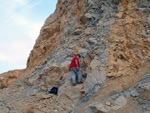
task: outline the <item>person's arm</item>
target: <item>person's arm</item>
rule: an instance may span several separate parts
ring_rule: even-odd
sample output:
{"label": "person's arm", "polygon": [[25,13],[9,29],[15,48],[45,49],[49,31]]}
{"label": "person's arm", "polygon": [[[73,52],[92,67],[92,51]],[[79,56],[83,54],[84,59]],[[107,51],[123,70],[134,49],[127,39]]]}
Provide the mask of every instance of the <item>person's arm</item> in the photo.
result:
{"label": "person's arm", "polygon": [[79,67],[78,66],[78,61],[76,59],[75,61],[77,69],[77,71]]}

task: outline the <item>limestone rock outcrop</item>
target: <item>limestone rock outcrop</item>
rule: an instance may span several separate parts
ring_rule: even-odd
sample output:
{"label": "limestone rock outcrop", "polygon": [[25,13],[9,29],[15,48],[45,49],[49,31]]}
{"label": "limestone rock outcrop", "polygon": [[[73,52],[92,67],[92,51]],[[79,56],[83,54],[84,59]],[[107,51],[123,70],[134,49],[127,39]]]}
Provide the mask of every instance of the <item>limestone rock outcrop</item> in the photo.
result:
{"label": "limestone rock outcrop", "polygon": [[129,75],[132,73],[138,73],[139,69],[140,68],[142,68],[149,62],[150,58],[150,50],[149,52],[150,46],[150,36],[148,32],[149,27],[149,10],[146,8],[148,4],[145,4],[145,6],[142,5],[144,1],[140,1],[136,2],[134,0],[129,2],[127,1],[120,1],[119,5],[118,6],[119,14],[118,12],[115,16],[117,19],[115,23],[111,26],[110,31],[106,39],[108,48],[107,51],[107,67],[108,65],[107,72],[107,76],[112,77],[116,77],[120,76]]}
{"label": "limestone rock outcrop", "polygon": [[[40,34],[32,51],[31,52],[27,62],[27,69],[19,71],[16,77],[11,84],[0,90],[0,111],[5,112],[15,112],[56,113],[119,113],[117,112],[124,113],[130,112],[135,113],[143,113],[150,112],[150,50],[150,9],[149,11],[150,4],[150,0],[58,0],[57,6],[55,12],[46,19],[45,23],[41,29]],[[72,59],[77,53],[81,54],[80,62],[83,75],[82,80],[84,84],[77,84],[76,86],[72,86],[70,74],[68,68]],[[58,95],[48,94],[52,87],[58,87]]]}
{"label": "limestone rock outcrop", "polygon": [[5,88],[10,84],[17,80],[19,79],[17,78],[21,77],[19,76],[23,74],[22,73],[26,70],[11,70],[13,71],[9,71],[5,73],[0,74],[0,88]]}
{"label": "limestone rock outcrop", "polygon": [[[84,17],[82,17],[83,9],[83,0],[78,0],[74,1],[70,0],[58,0],[58,1],[55,12],[46,19],[45,23],[41,29],[40,34],[32,51],[31,52],[27,62],[27,66],[28,70],[34,70],[38,66],[43,63],[46,59],[52,52],[52,51],[57,50],[63,37],[68,37],[69,33],[71,35],[76,35],[81,34],[84,29],[84,21],[86,21]],[[72,26],[74,27],[71,27]]]}

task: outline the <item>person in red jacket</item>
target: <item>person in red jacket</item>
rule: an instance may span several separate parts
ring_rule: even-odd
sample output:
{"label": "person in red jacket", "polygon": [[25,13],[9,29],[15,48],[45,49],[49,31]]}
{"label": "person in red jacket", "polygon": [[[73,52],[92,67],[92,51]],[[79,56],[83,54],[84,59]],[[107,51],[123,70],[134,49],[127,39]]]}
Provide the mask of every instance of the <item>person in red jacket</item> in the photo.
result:
{"label": "person in red jacket", "polygon": [[[80,66],[79,59],[81,57],[80,54],[77,54],[72,60],[69,68],[72,80],[73,86],[76,86],[76,83],[79,84],[83,83],[81,81],[81,75],[82,75]],[[76,81],[76,79],[77,79],[77,80]]]}

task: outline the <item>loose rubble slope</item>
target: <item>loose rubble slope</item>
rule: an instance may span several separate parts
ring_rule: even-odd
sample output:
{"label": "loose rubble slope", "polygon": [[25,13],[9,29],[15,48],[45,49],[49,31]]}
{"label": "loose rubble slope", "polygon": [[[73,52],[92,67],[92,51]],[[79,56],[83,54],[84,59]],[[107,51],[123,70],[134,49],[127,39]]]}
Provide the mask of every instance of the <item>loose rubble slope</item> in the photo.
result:
{"label": "loose rubble slope", "polygon": [[[4,112],[39,113],[128,113],[150,113],[150,50],[150,18],[149,13],[150,1],[146,0],[70,0],[58,0],[57,7],[54,13],[47,18],[33,49],[31,52],[27,62],[27,67],[17,80],[10,85],[0,90],[0,112]],[[85,83],[73,87],[71,83],[71,77],[68,68],[73,56],[79,52],[83,58],[80,59],[83,76],[82,81]],[[59,87],[58,95],[49,94],[48,91],[54,86]]]}

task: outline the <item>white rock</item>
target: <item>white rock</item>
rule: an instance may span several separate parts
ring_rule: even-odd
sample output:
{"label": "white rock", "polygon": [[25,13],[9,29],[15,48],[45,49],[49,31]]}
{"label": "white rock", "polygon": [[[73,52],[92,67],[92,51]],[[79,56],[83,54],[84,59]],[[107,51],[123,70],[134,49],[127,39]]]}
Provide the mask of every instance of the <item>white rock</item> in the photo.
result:
{"label": "white rock", "polygon": [[118,93],[113,95],[110,97],[114,100],[120,96]]}
{"label": "white rock", "polygon": [[86,113],[94,113],[92,112],[97,113],[106,113],[110,111],[111,110],[110,107],[104,105],[97,102],[94,103],[86,107],[84,110]]}
{"label": "white rock", "polygon": [[97,85],[100,85],[101,84],[105,81],[106,77],[106,72],[105,68],[94,68],[96,69],[92,70],[92,72],[88,74],[86,79],[84,83],[84,87],[85,93],[87,93],[91,90],[95,90],[96,89],[92,89]]}
{"label": "white rock", "polygon": [[127,99],[123,96],[119,96],[115,101],[115,105],[112,107],[111,108],[115,110],[117,110],[125,106],[127,102]]}
{"label": "white rock", "polygon": [[131,96],[136,97],[139,95],[139,94],[136,89],[130,91]]}

